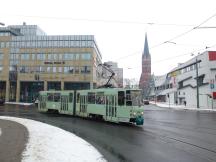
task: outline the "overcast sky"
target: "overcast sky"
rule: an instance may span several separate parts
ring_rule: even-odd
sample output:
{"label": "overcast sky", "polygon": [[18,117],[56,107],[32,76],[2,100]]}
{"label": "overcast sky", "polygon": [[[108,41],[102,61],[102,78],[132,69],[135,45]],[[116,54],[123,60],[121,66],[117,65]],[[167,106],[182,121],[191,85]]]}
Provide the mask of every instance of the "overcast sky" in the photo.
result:
{"label": "overcast sky", "polygon": [[[200,29],[190,30],[202,23],[201,27],[216,26],[216,0],[124,0],[44,0],[13,0],[5,0],[1,2],[0,17],[0,21],[8,25],[21,25],[23,21],[30,25],[39,25],[48,35],[61,35],[86,34],[95,35],[96,40],[103,57],[103,61],[117,61],[119,66],[124,68],[124,77],[129,78],[135,78],[139,79],[141,71],[141,59],[144,46],[144,41],[145,33],[147,32],[150,51],[152,58],[152,73],[159,75],[165,74],[180,63],[192,58],[191,53],[196,53],[205,51],[205,47],[215,46],[207,50],[215,50],[216,44],[216,28]],[[186,32],[189,32],[182,36],[172,40],[171,39]],[[170,43],[163,43],[170,40]]]}

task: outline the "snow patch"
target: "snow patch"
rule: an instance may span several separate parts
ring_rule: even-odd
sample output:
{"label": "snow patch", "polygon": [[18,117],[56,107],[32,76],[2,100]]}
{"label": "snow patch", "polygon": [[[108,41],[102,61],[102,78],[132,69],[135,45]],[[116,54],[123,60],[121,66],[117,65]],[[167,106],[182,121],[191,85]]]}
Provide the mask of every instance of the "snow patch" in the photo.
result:
{"label": "snow patch", "polygon": [[19,105],[23,105],[28,106],[33,104],[34,103],[29,103],[15,102],[5,102],[5,104],[10,104]]}
{"label": "snow patch", "polygon": [[104,162],[106,161],[102,155],[90,144],[86,142],[86,141],[75,135],[62,129],[46,124],[32,120],[19,118],[2,116],[0,119],[4,119],[14,121],[19,123],[23,125],[28,129],[29,133],[29,137],[26,149],[23,153],[23,157],[22,162],[39,162],[37,161],[44,162],[100,162]]}

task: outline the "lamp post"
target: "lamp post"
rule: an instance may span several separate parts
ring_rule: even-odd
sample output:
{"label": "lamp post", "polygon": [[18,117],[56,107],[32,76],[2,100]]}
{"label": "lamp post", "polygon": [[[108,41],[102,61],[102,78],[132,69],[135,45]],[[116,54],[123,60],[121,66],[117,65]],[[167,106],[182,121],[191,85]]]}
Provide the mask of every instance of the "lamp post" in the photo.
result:
{"label": "lamp post", "polygon": [[201,107],[199,105],[199,88],[198,75],[198,68],[197,55],[196,57],[196,65],[195,63],[196,69],[196,83],[197,87],[196,85],[197,99],[197,108]]}
{"label": "lamp post", "polygon": [[[197,104],[197,108],[200,108],[199,101],[199,88],[198,75],[198,62],[197,55],[195,61],[197,62],[195,62],[196,76],[196,92]],[[191,55],[192,56],[194,56],[193,52]]]}

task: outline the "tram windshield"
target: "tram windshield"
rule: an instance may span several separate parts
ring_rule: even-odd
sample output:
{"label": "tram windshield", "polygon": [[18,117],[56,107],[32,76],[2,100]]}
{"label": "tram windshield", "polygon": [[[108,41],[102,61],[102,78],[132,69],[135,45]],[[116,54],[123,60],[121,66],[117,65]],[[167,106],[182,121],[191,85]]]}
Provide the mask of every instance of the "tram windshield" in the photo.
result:
{"label": "tram windshield", "polygon": [[129,106],[140,106],[142,105],[141,92],[140,90],[130,90],[126,91],[126,105]]}

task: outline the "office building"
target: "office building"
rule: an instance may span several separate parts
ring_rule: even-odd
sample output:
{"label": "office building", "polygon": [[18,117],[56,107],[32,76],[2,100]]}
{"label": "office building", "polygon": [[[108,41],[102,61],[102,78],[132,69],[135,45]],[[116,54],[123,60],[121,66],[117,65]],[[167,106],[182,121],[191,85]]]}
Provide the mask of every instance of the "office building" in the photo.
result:
{"label": "office building", "polygon": [[97,68],[98,64],[101,64],[102,56],[98,48],[97,44],[93,35],[48,35],[37,26],[35,25],[26,25],[25,23],[22,25],[12,25],[0,28],[0,98],[4,98],[6,101],[27,102],[32,102],[37,96],[39,91],[52,89],[59,90],[86,89],[97,87],[98,77],[98,72]]}

